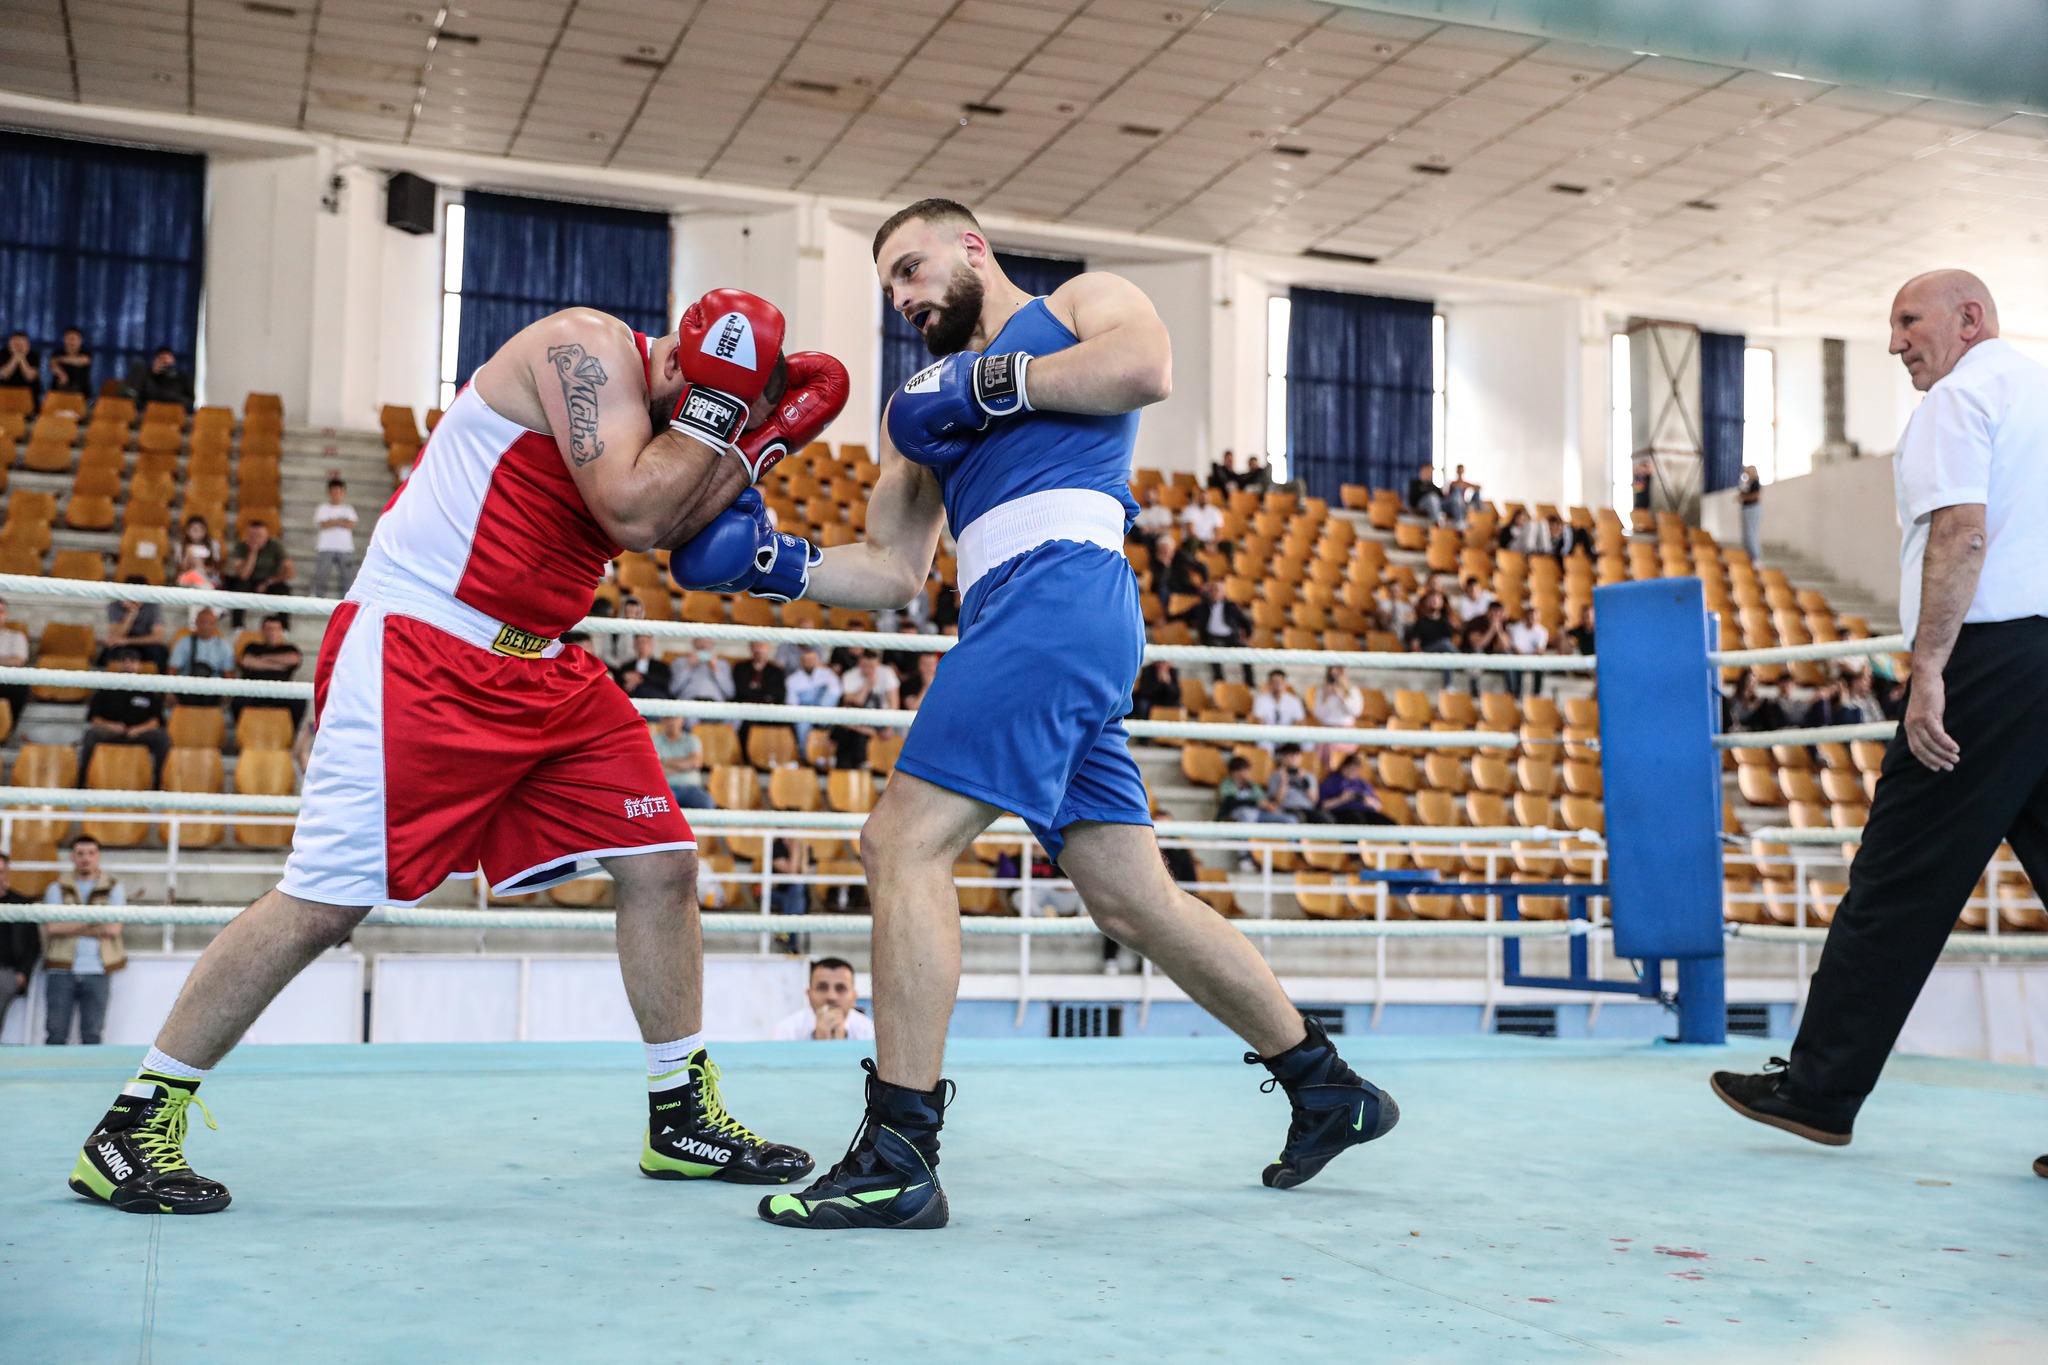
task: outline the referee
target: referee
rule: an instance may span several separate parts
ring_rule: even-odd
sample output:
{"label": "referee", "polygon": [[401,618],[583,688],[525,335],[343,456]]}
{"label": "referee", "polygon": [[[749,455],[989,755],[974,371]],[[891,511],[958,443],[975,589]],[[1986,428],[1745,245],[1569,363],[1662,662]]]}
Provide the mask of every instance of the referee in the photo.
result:
{"label": "referee", "polygon": [[[1983,282],[1963,270],[1943,270],[1915,277],[1901,288],[1891,308],[1891,345],[1924,397],[1898,442],[1893,471],[1902,539],[1900,613],[1913,660],[1904,724],[1888,746],[1846,895],[1837,910],[1789,1063],[1777,1058],[1763,1074],[1714,1073],[1714,1092],[1744,1116],[1832,1147],[1849,1144],[1855,1119],[1976,883],[2001,841],[2009,841],[2037,890],[2048,890],[2048,371],[1999,338],[1995,305]],[[2048,1178],[2046,1155],[2033,1166]]]}

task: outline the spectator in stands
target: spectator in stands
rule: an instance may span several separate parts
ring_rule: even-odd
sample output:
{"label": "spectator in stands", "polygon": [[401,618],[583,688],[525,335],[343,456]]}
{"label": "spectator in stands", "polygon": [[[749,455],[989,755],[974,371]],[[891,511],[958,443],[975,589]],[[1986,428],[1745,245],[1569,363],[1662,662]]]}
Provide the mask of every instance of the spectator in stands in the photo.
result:
{"label": "spectator in stands", "polygon": [[[1275,668],[1268,673],[1265,685],[1254,696],[1249,723],[1268,726],[1297,726],[1305,723],[1307,713],[1301,697],[1293,689],[1285,671]],[[1265,741],[1261,747],[1272,750],[1273,744]]]}
{"label": "spectator in stands", "polygon": [[[802,839],[775,839],[771,845],[771,869],[777,878],[800,878],[811,871],[812,863],[808,846]],[[795,881],[778,881],[771,890],[768,910],[770,914],[800,916],[809,912],[809,886]],[[798,951],[800,941],[796,935],[777,935],[776,942],[783,952]]]}
{"label": "spectator in stands", "polygon": [[[302,651],[286,637],[287,621],[283,615],[273,614],[262,619],[258,638],[241,646],[235,666],[242,678],[251,680],[290,681],[303,661]],[[256,698],[241,705],[282,705],[291,711],[294,728],[302,722],[307,703],[299,698],[277,702]]]}
{"label": "spectator in stands", "polygon": [[1225,776],[1218,788],[1217,820],[1247,823],[1296,823],[1293,819],[1281,812],[1276,802],[1269,800],[1266,788],[1253,780],[1251,760],[1241,755],[1233,755],[1227,762]]}
{"label": "spectator in stands", "polygon": [[1495,595],[1484,586],[1479,578],[1475,576],[1465,578],[1461,593],[1451,603],[1458,626],[1464,627],[1483,616],[1488,608],[1496,603]]}
{"label": "spectator in stands", "polygon": [[619,686],[635,699],[666,700],[671,697],[672,671],[669,663],[655,655],[655,638],[644,634],[630,637],[631,656],[612,671]]}
{"label": "spectator in stands", "polygon": [[1740,533],[1743,547],[1753,565],[1761,565],[1761,481],[1758,469],[1753,465],[1744,465],[1736,486],[1740,517]]}
{"label": "spectator in stands", "polygon": [[[252,520],[247,526],[244,539],[234,547],[227,560],[223,578],[223,587],[229,591],[288,596],[295,569],[281,543],[272,538],[267,523]],[[244,611],[238,608],[233,611],[232,623],[237,630],[243,626]]]}
{"label": "spectator in stands", "polygon": [[1213,550],[1219,548],[1219,535],[1225,519],[1223,510],[1200,497],[1190,501],[1181,514],[1181,521],[1186,533],[1183,548],[1192,550],[1195,546]]}
{"label": "spectator in stands", "polygon": [[1298,744],[1284,743],[1275,750],[1276,763],[1267,783],[1267,802],[1293,823],[1330,823],[1331,818],[1321,810],[1316,779],[1303,766],[1303,751]]}
{"label": "spectator in stands", "polygon": [[[1364,707],[1363,691],[1350,682],[1341,666],[1329,666],[1319,684],[1312,689],[1308,702],[1308,710],[1317,725],[1334,728],[1355,728],[1360,722]],[[1346,744],[1318,745],[1317,754],[1319,763],[1326,769],[1335,763],[1337,758],[1356,746]]]}
{"label": "spectator in stands", "polygon": [[1582,656],[1593,656],[1595,652],[1595,624],[1594,609],[1590,603],[1582,608],[1579,622],[1564,633],[1573,651]]}
{"label": "spectator in stands", "polygon": [[1416,604],[1405,585],[1397,578],[1387,577],[1376,587],[1374,599],[1375,612],[1385,629],[1405,640],[1408,628],[1416,618]]}
{"label": "spectator in stands", "polygon": [[1506,523],[1500,527],[1495,536],[1497,548],[1516,552],[1527,553],[1525,546],[1530,533],[1531,520],[1526,508],[1516,507],[1510,514]]}
{"label": "spectator in stands", "polygon": [[1446,509],[1454,525],[1462,527],[1472,512],[1477,509],[1482,500],[1480,486],[1475,482],[1467,479],[1464,465],[1457,464],[1454,471],[1454,477],[1445,488],[1444,494]]}
{"label": "spectator in stands", "polygon": [[[127,965],[121,925],[113,922],[63,921],[45,924],[45,962],[46,1046],[66,1045],[75,1016],[82,1044],[99,1045],[109,994],[109,975]],[[101,872],[99,842],[89,834],[80,834],[69,847],[74,872],[48,886],[42,899],[46,905],[126,906],[125,890],[116,879]]]}
{"label": "spectator in stands", "polygon": [[1403,502],[1409,512],[1422,517],[1434,524],[1441,524],[1447,519],[1448,505],[1442,490],[1436,485],[1434,467],[1425,464],[1419,467],[1417,474],[1410,482]]}
{"label": "spectator in stands", "polygon": [[1754,672],[1744,670],[1727,705],[1723,729],[1729,732],[1753,732],[1787,728],[1787,718],[1778,700],[1761,693]]}
{"label": "spectator in stands", "polygon": [[766,641],[753,641],[749,647],[749,658],[733,665],[730,672],[733,701],[754,704],[784,704],[787,675],[784,668],[773,660],[773,645]]}
{"label": "spectator in stands", "polygon": [[686,809],[710,809],[714,803],[704,785],[703,745],[686,725],[684,716],[669,715],[659,718],[652,727],[653,744],[671,793],[678,807]]}
{"label": "spectator in stands", "polygon": [[[1538,619],[1536,609],[1533,604],[1524,607],[1518,619],[1508,625],[1507,630],[1511,652],[1520,655],[1539,655],[1549,651],[1549,632]],[[1525,677],[1530,683],[1529,695],[1541,695],[1543,672],[1533,670],[1528,673],[1516,672],[1506,674],[1504,679],[1508,691],[1515,696],[1522,696]]]}
{"label": "spectator in stands", "polygon": [[40,355],[32,348],[28,334],[17,331],[9,334],[5,351],[0,353],[0,388],[13,388],[29,390],[34,401],[39,403],[42,391]]}
{"label": "spectator in stands", "polygon": [[1327,773],[1318,789],[1318,807],[1331,823],[1389,825],[1397,822],[1386,813],[1376,790],[1365,777],[1362,755],[1354,751],[1343,755],[1334,769]]}
{"label": "spectator in stands", "polygon": [[315,510],[316,542],[316,563],[311,590],[314,596],[325,595],[323,587],[331,581],[334,595],[339,596],[347,591],[354,575],[355,530],[358,520],[357,511],[348,503],[346,483],[337,476],[328,480],[325,499]]}
{"label": "spectator in stands", "polygon": [[1584,548],[1580,533],[1576,528],[1569,525],[1559,513],[1553,511],[1545,520],[1545,530],[1549,543],[1547,553],[1561,562],[1575,552],[1584,553]]}
{"label": "spectator in stands", "polygon": [[64,329],[61,338],[61,349],[49,357],[49,391],[71,393],[88,396],[92,395],[92,355],[85,349],[82,331],[75,327]]}
{"label": "spectator in stands", "polygon": [[1239,484],[1241,490],[1262,493],[1268,490],[1270,479],[1269,471],[1258,455],[1254,454],[1248,457],[1246,469],[1240,477]]}
{"label": "spectator in stands", "polygon": [[[1404,636],[1404,640],[1410,650],[1453,654],[1459,652],[1458,630],[1441,592],[1432,588],[1422,594],[1416,605],[1416,613]],[[1446,670],[1442,676],[1442,687],[1451,687],[1451,674]]]}
{"label": "spectator in stands", "polygon": [[[134,651],[137,657],[162,669],[168,661],[168,649],[160,610],[155,604],[122,599],[106,606],[107,632],[100,654],[103,662],[113,651],[124,648]],[[125,580],[131,585],[145,584],[146,580],[137,574]]]}
{"label": "spectator in stands", "polygon": [[[1465,628],[1462,649],[1468,654],[1508,654],[1514,651],[1503,604],[1493,600],[1480,616],[1467,623]],[[1474,696],[1480,692],[1484,674],[1476,669],[1468,673],[1468,685]]]}
{"label": "spectator in stands", "polygon": [[[621,634],[607,634],[599,638],[598,653],[615,669],[636,657],[635,636]],[[635,594],[623,593],[619,602],[618,618],[624,620],[645,620],[645,603]]]}
{"label": "spectator in stands", "polygon": [[1157,660],[1144,665],[1134,689],[1132,716],[1137,719],[1150,719],[1155,708],[1163,707],[1172,708],[1181,706],[1180,682],[1176,668],[1169,661]]}
{"label": "spectator in stands", "polygon": [[[1250,635],[1251,623],[1242,608],[1226,599],[1224,584],[1216,579],[1202,584],[1199,602],[1174,619],[1188,626],[1202,646],[1242,648]],[[1225,666],[1219,662],[1211,665],[1213,679],[1221,681]],[[1252,681],[1251,665],[1245,663],[1242,667],[1245,684],[1250,685]]]}
{"label": "spectator in stands", "polygon": [[1887,718],[1874,688],[1872,677],[1867,668],[1851,668],[1845,675],[1843,706],[1844,723],[1871,723]]}
{"label": "spectator in stands", "polygon": [[[25,996],[42,953],[41,936],[38,925],[28,923],[0,923],[0,1024],[4,1022],[11,1000],[18,995]],[[10,864],[7,855],[0,853],[0,904],[31,904],[31,898],[12,888],[9,882]]]}
{"label": "spectator in stands", "polygon": [[1211,467],[1207,479],[1207,488],[1228,494],[1242,487],[1242,476],[1236,467],[1236,459],[1233,451],[1227,448]]}
{"label": "spectator in stands", "polygon": [[159,347],[147,363],[138,361],[129,374],[128,385],[140,406],[153,402],[176,403],[189,411],[194,406],[194,390],[192,376],[179,367],[175,353],[170,347]]}
{"label": "spectator in stands", "polygon": [[[784,704],[794,706],[834,707],[840,704],[843,690],[839,674],[824,665],[815,646],[805,645],[800,648],[798,667],[788,673],[785,685]],[[805,747],[811,726],[801,722],[795,725],[796,741],[800,751]]]}
{"label": "spectator in stands", "polygon": [[[30,643],[26,631],[9,620],[8,604],[0,600],[0,667],[27,667],[30,659]],[[26,685],[0,685],[0,699],[5,699],[9,704],[15,725],[19,724],[29,700],[30,688]]]}
{"label": "spectator in stands", "polygon": [[[868,710],[900,710],[900,679],[894,669],[883,663],[875,650],[861,650],[854,666],[845,672],[841,680],[841,705]],[[866,767],[870,742],[880,732],[873,726],[835,726],[831,732],[835,745],[835,766],[841,769],[859,769]]]}
{"label": "spectator in stands", "polygon": [[854,970],[850,963],[834,956],[816,959],[810,966],[805,1007],[780,1020],[771,1030],[771,1038],[778,1041],[824,1040],[872,1041],[875,1035],[873,1021],[858,1009]]}
{"label": "spectator in stands", "polygon": [[[92,755],[101,743],[144,745],[153,758],[152,787],[156,783],[171,745],[169,736],[163,727],[163,693],[108,687],[93,692],[87,706],[86,723],[79,746],[79,772],[82,783],[89,778]],[[132,674],[140,672],[141,660],[135,650],[123,648],[112,651],[106,664],[111,672]]]}
{"label": "spectator in stands", "polygon": [[691,653],[672,662],[670,672],[670,694],[678,700],[732,701],[736,690],[730,664],[713,652],[713,641],[705,638],[696,638],[691,641]]}
{"label": "spectator in stands", "polygon": [[[1172,536],[1161,536],[1156,543],[1155,562],[1164,566],[1155,570],[1155,586],[1160,596],[1162,609],[1170,613],[1172,596],[1198,595],[1210,576],[1200,557],[1199,547],[1193,535],[1181,537],[1177,549]],[[1162,550],[1167,554],[1165,559],[1158,558]]]}
{"label": "spectator in stands", "polygon": [[1162,503],[1160,486],[1149,484],[1139,490],[1140,509],[1133,523],[1133,533],[1148,539],[1171,530],[1175,522],[1174,512]]}
{"label": "spectator in stands", "polygon": [[930,576],[930,581],[938,585],[932,599],[928,633],[957,635],[959,618],[959,595],[955,588],[944,583],[934,568]]}
{"label": "spectator in stands", "polygon": [[[220,632],[217,612],[212,607],[202,607],[197,610],[192,631],[181,636],[170,649],[168,669],[171,674],[186,677],[232,677],[236,671],[232,645]],[[191,694],[181,697],[180,704],[219,707],[221,698],[215,696]]]}
{"label": "spectator in stands", "polygon": [[203,563],[205,571],[210,580],[217,584],[221,579],[224,561],[221,543],[212,534],[204,516],[195,514],[187,517],[181,535],[179,569],[184,569],[186,560],[195,556]]}
{"label": "spectator in stands", "polygon": [[1651,505],[1651,497],[1655,471],[1654,459],[1647,455],[1637,455],[1632,462],[1632,507],[1636,510],[1648,510]]}

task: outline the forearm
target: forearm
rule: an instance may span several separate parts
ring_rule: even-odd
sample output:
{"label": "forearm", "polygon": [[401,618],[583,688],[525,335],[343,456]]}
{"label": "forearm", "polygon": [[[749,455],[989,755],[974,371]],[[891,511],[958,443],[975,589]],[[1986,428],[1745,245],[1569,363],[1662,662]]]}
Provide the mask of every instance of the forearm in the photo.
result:
{"label": "forearm", "polygon": [[867,610],[900,609],[914,597],[924,584],[935,556],[935,543],[919,558],[912,548],[867,542],[824,548],[821,562],[811,570],[807,598],[829,606]]}
{"label": "forearm", "polygon": [[738,459],[725,459],[708,446],[674,431],[663,429],[632,457],[629,469],[620,471],[607,481],[607,509],[599,518],[619,545],[631,550],[674,549],[690,541],[748,487],[745,472]]}
{"label": "forearm", "polygon": [[1938,509],[1933,515],[1922,565],[1920,617],[1914,639],[1909,642],[1914,675],[1939,677],[1950,656],[1977,587],[1983,564],[1986,541],[1983,508],[1980,504]]}
{"label": "forearm", "polygon": [[1164,400],[1171,392],[1171,356],[1164,329],[1116,328],[1058,352],[1033,358],[1027,373],[1028,397],[1034,409],[1088,415],[1117,415]]}

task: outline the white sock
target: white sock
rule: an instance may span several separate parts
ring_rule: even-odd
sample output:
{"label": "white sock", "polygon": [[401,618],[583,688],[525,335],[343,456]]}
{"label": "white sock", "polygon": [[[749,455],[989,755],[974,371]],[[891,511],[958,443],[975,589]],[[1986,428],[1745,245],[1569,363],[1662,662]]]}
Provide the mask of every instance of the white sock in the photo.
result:
{"label": "white sock", "polygon": [[208,1069],[194,1067],[180,1061],[152,1046],[142,1064],[140,1070],[165,1076],[196,1081],[204,1079]]}
{"label": "white sock", "polygon": [[[651,1089],[669,1089],[687,1082],[688,1077],[683,1068],[691,1056],[704,1046],[704,1035],[701,1031],[684,1038],[666,1042],[644,1044],[647,1070]],[[665,1079],[667,1084],[656,1084]]]}

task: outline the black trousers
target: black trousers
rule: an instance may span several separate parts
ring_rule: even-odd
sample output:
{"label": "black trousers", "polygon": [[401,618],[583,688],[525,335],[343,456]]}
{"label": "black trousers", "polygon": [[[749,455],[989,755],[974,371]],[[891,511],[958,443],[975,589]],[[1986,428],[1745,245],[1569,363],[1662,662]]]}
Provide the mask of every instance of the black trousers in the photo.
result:
{"label": "black trousers", "polygon": [[1977,882],[2002,841],[2008,841],[2036,888],[2048,888],[2048,617],[1964,625],[1944,674],[1946,694],[1944,725],[1961,750],[1960,762],[1949,773],[1932,772],[1912,755],[1902,730],[1888,745],[1861,846],[1851,865],[1849,887],[1832,924],[1791,1057],[1790,1086],[1797,1102],[1849,1119],[1875,1086],[1895,1041]]}

